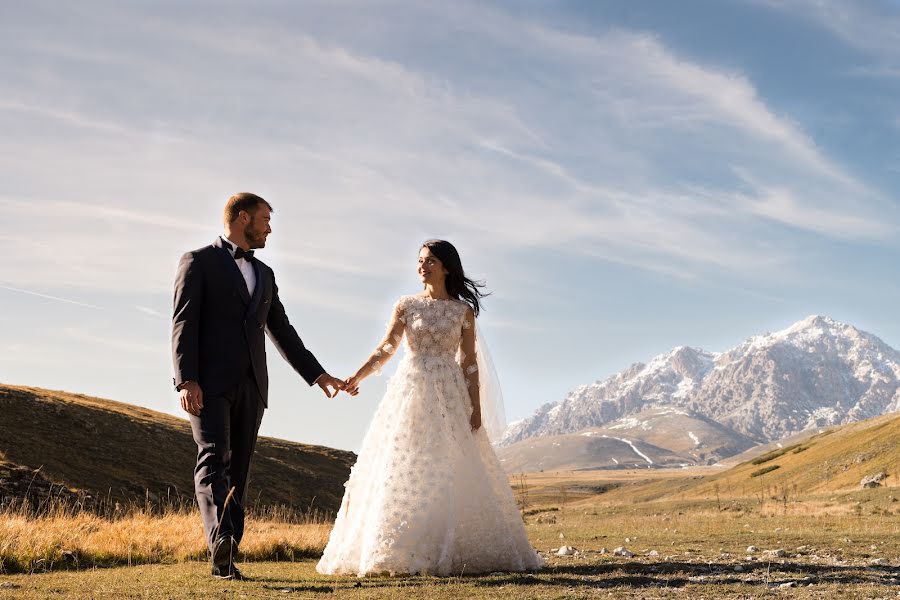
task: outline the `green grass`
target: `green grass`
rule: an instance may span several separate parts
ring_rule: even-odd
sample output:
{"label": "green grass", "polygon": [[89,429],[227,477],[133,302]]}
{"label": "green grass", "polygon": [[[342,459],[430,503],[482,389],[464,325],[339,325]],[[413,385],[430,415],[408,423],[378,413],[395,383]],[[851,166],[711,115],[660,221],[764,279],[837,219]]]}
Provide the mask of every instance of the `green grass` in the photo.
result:
{"label": "green grass", "polygon": [[314,560],[295,563],[258,563],[245,567],[254,580],[243,582],[217,582],[210,579],[202,565],[172,565],[114,569],[92,573],[63,573],[8,580],[15,588],[0,591],[0,598],[44,599],[49,598],[139,598],[148,600],[178,598],[349,598],[372,599],[427,598],[443,600],[472,598],[501,599],[625,598],[634,599],[672,598],[782,598],[787,596],[778,586],[792,582],[801,586],[788,592],[791,598],[840,598],[844,599],[894,597],[897,587],[889,571],[854,567],[822,569],[795,563],[748,566],[745,572],[736,575],[730,565],[715,563],[658,562],[652,565],[632,560],[588,560],[575,563],[560,561],[544,571],[533,574],[502,574],[474,577],[464,575],[446,578],[420,577],[370,578],[359,581],[349,577],[327,578],[314,573]]}

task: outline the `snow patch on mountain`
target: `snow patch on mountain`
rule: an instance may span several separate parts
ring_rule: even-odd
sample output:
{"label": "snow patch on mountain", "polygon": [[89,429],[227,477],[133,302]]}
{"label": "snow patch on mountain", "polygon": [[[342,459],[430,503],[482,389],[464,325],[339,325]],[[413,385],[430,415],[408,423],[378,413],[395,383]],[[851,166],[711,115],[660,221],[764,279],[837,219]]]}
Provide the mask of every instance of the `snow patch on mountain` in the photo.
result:
{"label": "snow patch on mountain", "polygon": [[562,402],[545,404],[530,417],[509,425],[502,444],[507,445],[532,437],[574,433],[588,428],[627,429],[650,426],[646,421],[638,422],[632,416],[649,409],[710,419],[759,442],[768,442],[806,429],[848,423],[900,409],[900,354],[875,336],[824,316],[811,316],[781,331],[754,336],[727,352],[715,353],[682,345],[645,363],[637,363],[602,381],[577,387]]}

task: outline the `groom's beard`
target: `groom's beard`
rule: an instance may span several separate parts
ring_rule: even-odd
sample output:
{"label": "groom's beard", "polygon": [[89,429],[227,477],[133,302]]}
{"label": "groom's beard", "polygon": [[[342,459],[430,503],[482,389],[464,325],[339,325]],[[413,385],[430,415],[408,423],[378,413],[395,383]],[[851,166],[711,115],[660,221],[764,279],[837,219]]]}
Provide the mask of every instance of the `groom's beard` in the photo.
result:
{"label": "groom's beard", "polygon": [[245,227],[244,235],[250,249],[262,248],[265,246],[266,238],[265,234],[257,232],[253,229],[255,222],[255,220]]}

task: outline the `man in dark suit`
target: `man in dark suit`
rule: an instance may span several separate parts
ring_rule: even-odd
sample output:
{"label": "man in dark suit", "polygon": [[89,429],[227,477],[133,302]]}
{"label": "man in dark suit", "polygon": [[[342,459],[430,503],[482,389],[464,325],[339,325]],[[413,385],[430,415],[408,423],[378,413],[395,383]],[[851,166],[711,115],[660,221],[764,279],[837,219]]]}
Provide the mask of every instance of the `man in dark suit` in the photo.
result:
{"label": "man in dark suit", "polygon": [[266,332],[282,355],[309,385],[317,384],[330,399],[346,386],[344,382],[329,375],[303,343],[286,316],[271,269],[252,255],[255,248],[263,248],[270,230],[271,205],[255,194],[239,193],[228,199],[224,210],[225,233],[211,245],[185,254],[180,260],[175,284],[172,340],[175,382],[183,409],[188,412],[199,455],[194,473],[195,491],[211,555],[213,576],[224,578],[242,578],[233,561],[243,534],[249,468],[268,395],[265,337]]}

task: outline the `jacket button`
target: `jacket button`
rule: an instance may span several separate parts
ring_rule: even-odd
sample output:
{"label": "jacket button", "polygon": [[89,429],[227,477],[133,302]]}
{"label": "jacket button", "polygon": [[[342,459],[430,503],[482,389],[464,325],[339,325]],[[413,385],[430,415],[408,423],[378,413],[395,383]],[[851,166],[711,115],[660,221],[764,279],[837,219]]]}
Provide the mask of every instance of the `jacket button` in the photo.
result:
{"label": "jacket button", "polygon": [[262,330],[263,329],[263,325],[261,324],[259,324],[258,327],[258,329]]}

